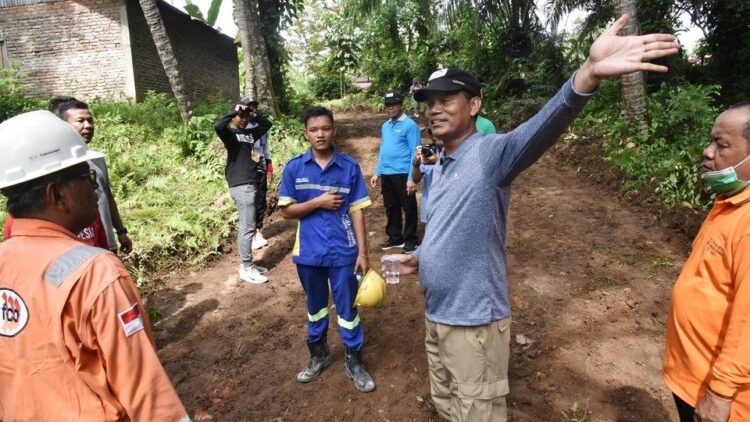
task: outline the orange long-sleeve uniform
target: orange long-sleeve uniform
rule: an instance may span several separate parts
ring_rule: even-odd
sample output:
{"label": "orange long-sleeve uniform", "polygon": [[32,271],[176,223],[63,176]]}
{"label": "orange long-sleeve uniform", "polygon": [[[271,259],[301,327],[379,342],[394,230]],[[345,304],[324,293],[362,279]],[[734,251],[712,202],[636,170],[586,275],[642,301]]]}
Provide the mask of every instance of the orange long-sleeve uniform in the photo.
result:
{"label": "orange long-sleeve uniform", "polygon": [[0,246],[0,387],[0,421],[189,421],[187,414],[156,354],[148,319],[134,284],[122,262],[107,250],[83,245],[74,234],[51,222],[31,219],[15,219],[12,237]]}
{"label": "orange long-sleeve uniform", "polygon": [[734,397],[730,421],[750,421],[750,188],[731,197],[717,199],[693,243],[691,253],[673,289],[668,320],[663,376],[672,392],[694,407],[708,388],[724,396]]}

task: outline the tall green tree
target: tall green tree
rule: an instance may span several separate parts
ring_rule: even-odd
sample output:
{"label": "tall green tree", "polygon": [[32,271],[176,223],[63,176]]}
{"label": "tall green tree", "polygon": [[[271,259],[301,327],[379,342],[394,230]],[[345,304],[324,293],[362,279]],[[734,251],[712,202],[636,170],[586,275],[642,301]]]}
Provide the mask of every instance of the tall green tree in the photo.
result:
{"label": "tall green tree", "polygon": [[702,30],[705,36],[703,47],[700,52],[702,61],[706,65],[704,74],[706,82],[721,84],[721,92],[719,101],[725,104],[730,104],[741,101],[746,101],[750,96],[750,79],[745,71],[737,71],[750,68],[750,1],[746,0],[731,1],[727,0],[718,1],[702,0],[676,0],[677,8],[689,14],[692,22]]}
{"label": "tall green tree", "polygon": [[242,48],[245,71],[244,95],[257,97],[261,103],[273,110],[278,114],[283,107],[286,86],[285,79],[286,66],[288,62],[288,57],[280,31],[291,23],[303,4],[303,0],[235,0],[234,15]]}
{"label": "tall green tree", "polygon": [[303,9],[303,0],[258,0],[258,10],[260,17],[261,32],[266,46],[271,77],[271,85],[278,107],[282,111],[288,111],[289,107],[287,71],[290,59],[287,49],[287,43],[281,33],[291,27],[294,20]]}
{"label": "tall green tree", "polygon": [[[647,133],[649,125],[647,106],[647,98],[645,81],[643,71],[621,76],[623,102],[625,115],[638,126],[640,133]],[[636,0],[615,0],[615,7],[618,15],[628,14],[629,18],[628,23],[622,31],[623,35],[640,35],[639,20],[638,22]]]}
{"label": "tall green tree", "polygon": [[245,79],[243,95],[258,98],[259,102],[267,107],[277,114],[279,113],[273,89],[270,64],[266,44],[261,31],[260,19],[256,0],[234,0],[234,18],[237,26],[245,63]]}
{"label": "tall green tree", "polygon": [[158,55],[161,61],[175,97],[183,121],[188,122],[192,113],[192,108],[190,99],[185,86],[184,81],[180,72],[177,60],[160,14],[156,0],[139,0],[147,25],[152,35]]}

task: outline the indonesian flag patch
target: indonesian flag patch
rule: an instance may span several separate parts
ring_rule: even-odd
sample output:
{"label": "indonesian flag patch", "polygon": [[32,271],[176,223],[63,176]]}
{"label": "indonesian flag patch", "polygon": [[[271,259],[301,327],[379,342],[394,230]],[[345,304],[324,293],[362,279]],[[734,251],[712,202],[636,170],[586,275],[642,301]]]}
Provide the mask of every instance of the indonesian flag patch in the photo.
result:
{"label": "indonesian flag patch", "polygon": [[143,319],[141,315],[140,310],[137,303],[124,311],[123,311],[118,314],[118,318],[125,332],[126,336],[129,336],[143,329],[144,327]]}

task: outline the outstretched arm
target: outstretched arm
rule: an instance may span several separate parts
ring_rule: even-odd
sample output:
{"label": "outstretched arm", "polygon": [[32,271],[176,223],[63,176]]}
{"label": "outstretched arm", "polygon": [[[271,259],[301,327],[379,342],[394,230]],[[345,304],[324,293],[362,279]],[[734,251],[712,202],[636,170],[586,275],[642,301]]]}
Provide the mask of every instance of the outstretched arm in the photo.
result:
{"label": "outstretched arm", "polygon": [[575,76],[574,83],[575,90],[580,93],[588,93],[593,91],[604,78],[615,77],[639,71],[662,72],[667,72],[668,68],[648,62],[652,60],[676,54],[679,49],[679,45],[674,34],[650,34],[639,36],[623,36],[617,35],[625,26],[629,19],[629,15],[623,15],[598,37],[592,45],[589,52],[589,56]]}
{"label": "outstretched arm", "polygon": [[566,83],[560,91],[533,117],[506,135],[505,142],[491,143],[487,153],[491,180],[497,180],[500,186],[507,186],[520,173],[538,160],[575,118],[602,79],[640,71],[650,71],[663,72],[667,71],[667,67],[652,64],[647,61],[678,53],[679,46],[674,36],[669,34],[652,34],[641,36],[620,36],[616,34],[627,24],[628,16],[624,14],[592,44],[589,56],[581,68],[576,72],[572,81]]}

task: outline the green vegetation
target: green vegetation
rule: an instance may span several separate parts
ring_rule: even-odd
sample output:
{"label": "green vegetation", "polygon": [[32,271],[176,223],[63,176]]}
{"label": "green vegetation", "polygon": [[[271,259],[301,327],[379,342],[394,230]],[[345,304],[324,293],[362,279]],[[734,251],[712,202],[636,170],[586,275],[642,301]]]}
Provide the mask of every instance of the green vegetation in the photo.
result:
{"label": "green vegetation", "polygon": [[[106,154],[113,190],[121,213],[134,242],[134,251],[125,259],[140,286],[155,275],[177,265],[198,263],[217,253],[219,242],[230,234],[236,218],[236,210],[228,193],[223,173],[226,154],[212,127],[217,116],[229,107],[225,104],[206,104],[195,108],[205,114],[194,116],[188,125],[182,124],[178,110],[173,100],[165,94],[150,94],[143,103],[136,104],[97,100],[90,103],[96,122],[96,134],[91,147]],[[281,163],[307,148],[302,136],[302,124],[295,118],[272,118],[274,125],[270,135],[276,164],[275,180],[270,183],[269,189],[274,195],[281,172]],[[46,106],[38,101],[15,98],[19,105],[12,114]],[[6,210],[4,202],[0,208],[0,224],[4,223]],[[9,101],[4,95],[0,95],[0,103]]]}
{"label": "green vegetation", "polygon": [[[321,2],[297,0],[258,1],[263,36],[268,50],[272,83],[279,108],[289,116],[299,116],[304,108],[318,101],[335,110],[382,110],[382,92],[395,89],[406,93],[413,77],[425,82],[433,69],[457,66],[474,72],[483,84],[485,98],[483,110],[505,132],[534,114],[585,59],[590,43],[615,16],[614,1],[546,0],[547,22],[538,15],[535,1],[459,0],[328,0]],[[685,15],[706,35],[691,58],[687,53],[664,61],[670,73],[647,75],[649,125],[641,131],[623,114],[621,86],[616,80],[604,83],[574,126],[568,142],[602,142],[605,158],[626,174],[625,189],[651,190],[667,205],[705,209],[711,202],[700,179],[700,156],[715,116],[730,103],[750,96],[748,78],[735,70],[750,67],[750,27],[746,26],[747,6],[744,2],[662,0],[638,3],[642,31],[675,32],[680,29],[679,17]],[[93,147],[107,153],[115,193],[137,248],[128,261],[140,275],[163,269],[171,262],[200,262],[216,252],[219,240],[229,234],[234,211],[223,180],[224,151],[211,126],[216,117],[226,111],[227,104],[218,101],[195,105],[193,120],[184,125],[170,96],[152,94],[141,104],[118,103],[102,99],[91,102],[98,128]],[[277,117],[270,136],[277,170],[270,188],[275,189],[284,161],[305,149],[301,123],[294,117]],[[46,106],[44,102],[27,96],[17,68],[0,69],[0,121],[21,112]],[[549,30],[563,14],[577,7],[587,12],[573,35]],[[366,92],[354,91],[353,79],[365,75],[373,84]],[[216,0],[212,17],[221,2]]]}
{"label": "green vegetation", "polygon": [[[590,44],[616,16],[616,1],[548,0],[544,2],[480,0],[328,0],[324,2],[307,2],[291,28],[290,53],[297,59],[296,75],[303,75],[310,93],[330,107],[346,110],[381,107],[379,99],[384,91],[395,89],[406,93],[414,76],[424,82],[433,70],[442,67],[458,67],[470,70],[482,81],[485,96],[483,110],[503,132],[510,130],[533,115],[586,58]],[[749,48],[750,28],[746,24],[748,2],[722,2],[670,0],[637,3],[641,31],[675,33],[685,29],[681,19],[688,16],[691,24],[700,29],[705,37],[694,51],[683,51],[679,56],[659,61],[670,68],[669,74],[646,74],[649,125],[634,125],[623,113],[622,86],[613,80],[604,84],[573,128],[574,136],[568,138],[590,142],[591,137],[602,141],[606,160],[627,174],[624,189],[653,191],[668,206],[684,206],[705,210],[711,203],[700,178],[701,153],[715,116],[727,106],[750,96],[750,84],[738,69],[750,66]],[[586,12],[573,33],[551,31],[564,14],[576,9]],[[367,76],[373,83],[366,93],[347,93],[349,81],[358,76]],[[537,3],[544,3],[546,22],[537,11]]]}
{"label": "green vegetation", "polygon": [[383,100],[381,96],[365,92],[354,92],[340,98],[322,102],[321,105],[334,110],[343,111],[361,111],[365,110],[378,112],[382,111],[384,107]]}
{"label": "green vegetation", "polygon": [[578,402],[574,402],[568,411],[561,411],[564,422],[586,422],[587,418],[587,411],[579,406]]}
{"label": "green vegetation", "polygon": [[626,189],[637,189],[643,186],[650,186],[659,198],[668,206],[685,205],[700,209],[707,209],[713,199],[706,193],[701,177],[701,154],[718,111],[712,104],[712,97],[717,94],[718,87],[697,85],[665,86],[649,96],[650,127],[648,133],[639,133],[622,113],[619,88],[617,81],[606,81],[570,130],[578,137],[570,137],[571,141],[590,142],[589,138],[602,139],[606,158],[629,176],[624,185]]}
{"label": "green vegetation", "polygon": [[44,107],[42,101],[27,96],[28,88],[21,81],[22,73],[17,65],[5,68],[0,68],[0,122],[22,112],[39,108]]}

